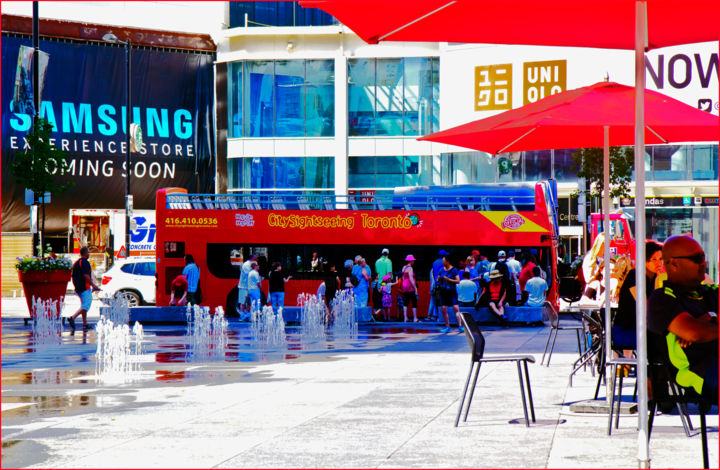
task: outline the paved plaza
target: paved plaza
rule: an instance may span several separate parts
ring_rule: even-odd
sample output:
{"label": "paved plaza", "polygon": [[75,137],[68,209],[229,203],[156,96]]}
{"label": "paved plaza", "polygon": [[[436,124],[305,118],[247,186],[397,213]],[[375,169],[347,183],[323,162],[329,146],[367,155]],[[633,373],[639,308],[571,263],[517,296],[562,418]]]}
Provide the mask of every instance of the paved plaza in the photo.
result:
{"label": "paved plaza", "polygon": [[[569,368],[575,357],[576,340],[573,332],[560,332],[550,367],[539,365],[548,332],[548,327],[483,328],[487,341],[486,354],[532,353],[538,361],[529,368],[537,422],[525,427],[516,368],[512,363],[483,364],[468,421],[454,428],[459,399],[469,366],[468,341],[456,330],[442,335],[437,324],[362,324],[356,337],[314,345],[292,340],[283,350],[262,350],[253,346],[247,324],[230,323],[228,353],[223,361],[196,361],[186,359],[184,326],[145,326],[145,351],[139,371],[124,382],[106,383],[95,377],[96,331],[63,332],[61,345],[34,345],[30,326],[23,325],[24,299],[2,298],[2,468],[76,468],[510,468],[637,468],[637,414],[621,416],[619,428],[607,437],[607,415],[572,413],[569,405],[593,398],[596,381],[589,370],[576,374],[571,388],[568,383]],[[652,468],[701,468],[700,436],[686,437],[677,413],[657,416],[649,445]],[[718,410],[708,420],[711,469],[718,467]],[[635,379],[626,379],[623,398],[630,400]],[[76,299],[68,298],[66,313],[77,309]],[[699,428],[699,417],[692,415],[693,424]]]}

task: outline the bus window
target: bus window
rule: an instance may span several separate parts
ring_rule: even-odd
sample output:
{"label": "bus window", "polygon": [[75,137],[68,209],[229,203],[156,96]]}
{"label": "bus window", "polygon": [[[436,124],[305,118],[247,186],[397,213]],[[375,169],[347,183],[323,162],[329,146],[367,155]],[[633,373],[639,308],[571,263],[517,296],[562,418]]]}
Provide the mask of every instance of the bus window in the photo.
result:
{"label": "bus window", "polygon": [[611,240],[620,241],[625,241],[624,229],[622,220],[612,220],[611,223]]}
{"label": "bus window", "polygon": [[185,254],[185,242],[166,241],[164,244],[164,258],[184,258]]}

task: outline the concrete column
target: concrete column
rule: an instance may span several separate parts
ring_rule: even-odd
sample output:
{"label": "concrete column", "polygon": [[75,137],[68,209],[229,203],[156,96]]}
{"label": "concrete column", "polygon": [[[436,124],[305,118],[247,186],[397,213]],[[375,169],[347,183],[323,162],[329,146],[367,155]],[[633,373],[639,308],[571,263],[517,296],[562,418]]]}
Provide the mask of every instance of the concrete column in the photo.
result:
{"label": "concrete column", "polygon": [[[348,191],[348,98],[347,75],[347,59],[344,54],[344,49],[342,45],[343,39],[341,35],[338,54],[335,58],[335,132],[334,146],[335,166],[335,195],[346,195]],[[346,203],[338,207],[346,207]]]}

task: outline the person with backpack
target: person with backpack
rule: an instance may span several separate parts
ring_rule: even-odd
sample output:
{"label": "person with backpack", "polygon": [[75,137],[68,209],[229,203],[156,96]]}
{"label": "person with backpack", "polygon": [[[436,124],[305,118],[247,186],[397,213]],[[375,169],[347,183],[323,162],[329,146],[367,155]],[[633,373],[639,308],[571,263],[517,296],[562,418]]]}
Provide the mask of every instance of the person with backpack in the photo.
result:
{"label": "person with backpack", "polygon": [[403,308],[404,322],[408,322],[407,311],[408,307],[412,306],[413,322],[418,322],[417,313],[417,285],[414,274],[413,265],[415,261],[414,255],[410,254],[405,258],[406,264],[402,270],[402,280],[401,289],[403,301]]}
{"label": "person with backpack", "polygon": [[75,318],[82,315],[83,329],[91,328],[87,322],[87,313],[91,307],[92,301],[92,292],[100,290],[93,280],[91,267],[88,260],[89,256],[89,249],[83,246],[80,250],[80,258],[73,264],[72,273],[72,280],[75,291],[81,302],[80,308],[70,317],[68,317],[68,322],[72,330],[75,331]]}

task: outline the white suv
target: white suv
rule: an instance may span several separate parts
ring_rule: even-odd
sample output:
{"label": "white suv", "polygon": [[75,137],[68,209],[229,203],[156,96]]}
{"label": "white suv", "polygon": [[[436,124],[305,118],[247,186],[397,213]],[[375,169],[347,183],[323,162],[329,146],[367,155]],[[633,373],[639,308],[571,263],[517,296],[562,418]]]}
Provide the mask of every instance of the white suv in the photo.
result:
{"label": "white suv", "polygon": [[111,298],[117,293],[122,293],[128,301],[130,307],[155,303],[156,281],[156,263],[154,257],[130,257],[126,259],[120,259],[102,276],[100,298],[105,299]]}

